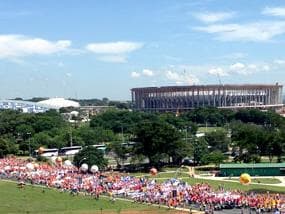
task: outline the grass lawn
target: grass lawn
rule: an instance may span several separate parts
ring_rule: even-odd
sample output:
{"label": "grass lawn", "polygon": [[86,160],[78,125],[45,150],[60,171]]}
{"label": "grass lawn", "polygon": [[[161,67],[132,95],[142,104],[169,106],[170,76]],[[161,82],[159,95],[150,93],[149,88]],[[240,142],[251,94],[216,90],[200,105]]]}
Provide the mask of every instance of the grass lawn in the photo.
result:
{"label": "grass lawn", "polygon": [[155,176],[151,176],[151,177],[158,178],[168,178],[183,177],[188,177],[189,175],[187,173],[183,172],[176,172],[178,173],[174,172],[166,172],[164,173],[160,173]]}
{"label": "grass lawn", "polygon": [[221,181],[205,179],[187,178],[186,179],[182,179],[190,184],[201,183],[208,183],[215,188],[217,188],[221,185],[224,186],[225,189],[232,190],[237,190],[237,189],[249,192],[266,192],[268,191],[274,193],[285,193],[285,186],[283,187],[266,185],[258,184],[243,185],[237,182]]}
{"label": "grass lawn", "polygon": [[[184,167],[179,168],[175,167],[162,167],[164,168],[160,169],[160,174],[159,172],[157,176],[154,177],[165,178],[165,177],[168,178],[175,177],[176,173],[178,175],[182,174],[187,176],[189,171],[189,169]],[[151,176],[151,174],[146,172],[136,172],[134,173],[129,173],[130,175],[139,177],[140,176],[152,177]]]}
{"label": "grass lawn", "polygon": [[222,130],[220,131],[225,131],[225,128],[223,127],[199,127],[197,132],[200,133],[205,133],[210,132],[219,131]]}
{"label": "grass lawn", "polygon": [[[188,173],[182,171],[177,173],[173,172],[166,172],[160,173],[155,176],[151,176],[150,174],[144,173],[130,173],[131,175],[138,176],[145,176],[151,179],[157,179],[158,182],[162,182],[170,178],[176,177],[185,181],[189,184],[202,183],[208,183],[212,186],[217,189],[218,187],[222,185],[226,189],[231,190],[235,190],[237,189],[245,191],[262,192],[266,192],[268,191],[274,193],[281,193],[285,194],[285,186],[283,187],[278,186],[262,185],[263,184],[276,184],[280,183],[279,179],[273,178],[256,178],[252,179],[253,184],[254,183],[259,183],[261,184],[257,184],[243,185],[238,182],[233,182],[225,180],[217,181],[219,180],[213,180],[205,178],[206,179],[190,178],[188,174]],[[234,178],[231,180],[238,180],[238,178]],[[171,168],[171,171],[174,171],[175,168]]]}
{"label": "grass lawn", "polygon": [[[279,179],[273,178],[255,178],[250,180],[254,183],[269,184],[276,184],[281,183]],[[234,180],[238,181],[240,179],[236,178],[234,178],[230,180]],[[227,178],[226,180],[228,180]]]}
{"label": "grass lawn", "polygon": [[[177,178],[187,182],[188,184],[203,183],[207,183],[211,185],[213,187],[217,189],[218,187],[222,185],[225,189],[232,190],[241,190],[245,191],[262,192],[266,192],[268,191],[274,193],[281,193],[285,194],[285,186],[283,187],[266,185],[262,185],[262,183],[265,184],[273,184],[280,183],[279,179],[273,178],[260,178],[252,179],[252,182],[257,183],[258,183],[258,179],[259,180],[261,184],[257,184],[243,185],[238,182],[233,182],[225,180],[218,181],[216,180],[206,179],[190,178],[188,174],[183,172],[177,174]],[[152,179],[157,179],[158,182],[162,182],[170,178],[171,178],[175,177],[175,173],[159,173],[158,175],[154,176],[146,176]],[[235,179],[233,180],[237,180],[239,179]]]}
{"label": "grass lawn", "polygon": [[67,213],[74,214],[82,214],[101,213],[101,207],[102,209],[102,213],[122,213],[131,214],[146,213],[150,214],[161,213],[173,214],[178,212],[173,210],[132,203],[131,202],[118,200],[114,203],[110,202],[108,198],[101,197],[98,201],[87,196],[72,196],[67,193],[60,193],[59,191],[47,188],[43,194],[41,187],[37,187],[27,186],[20,190],[15,183],[10,182],[0,181],[0,213],[6,213],[4,214],[12,213],[16,214],[23,213],[42,213],[63,214]]}
{"label": "grass lawn", "polygon": [[154,176],[153,176],[149,173],[130,173],[130,175],[137,177],[144,177],[152,179],[163,179],[163,178],[167,179],[171,178],[188,177],[189,175],[189,174],[185,172],[179,171],[177,173],[175,172],[161,172]]}
{"label": "grass lawn", "polygon": [[[174,171],[176,172],[178,168],[176,167],[162,167],[160,170],[161,172]],[[190,170],[188,168],[184,167],[180,167],[178,171],[181,172],[187,172]]]}

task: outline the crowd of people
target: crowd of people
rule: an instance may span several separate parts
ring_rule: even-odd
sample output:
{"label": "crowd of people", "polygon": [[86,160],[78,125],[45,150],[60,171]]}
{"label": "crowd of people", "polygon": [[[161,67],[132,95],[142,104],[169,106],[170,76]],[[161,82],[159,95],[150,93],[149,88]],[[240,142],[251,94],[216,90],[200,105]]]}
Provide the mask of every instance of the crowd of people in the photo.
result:
{"label": "crowd of people", "polygon": [[109,194],[114,201],[116,197],[127,197],[138,203],[147,203],[163,205],[170,207],[189,207],[189,205],[194,205],[200,209],[204,210],[208,213],[212,213],[216,210],[225,209],[240,208],[242,213],[243,208],[251,209],[258,213],[267,212],[273,212],[278,213],[281,209],[285,207],[285,194],[255,193],[246,193],[236,190],[228,191],[221,188],[217,190],[213,189],[208,183],[199,183],[192,185],[174,178],[163,182],[157,182],[155,178],[135,177],[127,174],[111,173],[102,173],[98,172],[94,173],[83,172],[73,165],[55,164],[51,165],[47,163],[38,164],[15,158],[0,159],[0,178],[16,180],[21,184],[29,183],[41,185],[53,188],[57,188],[61,191],[67,191],[74,195],[81,193],[91,196],[98,199],[101,194]]}

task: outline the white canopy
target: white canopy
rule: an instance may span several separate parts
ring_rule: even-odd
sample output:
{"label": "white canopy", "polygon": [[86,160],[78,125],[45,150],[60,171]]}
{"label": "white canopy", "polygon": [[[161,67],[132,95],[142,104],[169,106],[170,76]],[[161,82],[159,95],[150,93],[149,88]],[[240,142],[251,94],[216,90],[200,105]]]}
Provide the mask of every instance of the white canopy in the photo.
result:
{"label": "white canopy", "polygon": [[69,100],[62,98],[50,98],[50,99],[38,102],[38,104],[44,105],[50,108],[55,109],[59,109],[65,107],[79,107],[80,105],[79,103],[71,100]]}

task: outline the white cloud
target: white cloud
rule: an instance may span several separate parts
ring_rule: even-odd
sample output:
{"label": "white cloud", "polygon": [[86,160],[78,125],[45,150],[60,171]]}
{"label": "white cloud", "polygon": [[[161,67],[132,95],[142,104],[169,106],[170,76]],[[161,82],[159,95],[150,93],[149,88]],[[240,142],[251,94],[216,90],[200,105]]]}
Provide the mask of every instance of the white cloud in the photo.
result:
{"label": "white cloud", "polygon": [[217,67],[213,68],[208,71],[208,74],[214,75],[225,76],[241,75],[249,75],[258,72],[264,71],[268,71],[270,70],[270,66],[267,64],[262,63],[258,64],[245,64],[238,62],[235,63],[227,66],[225,66]]}
{"label": "white cloud", "polygon": [[126,57],[125,56],[115,55],[107,55],[103,56],[97,57],[98,60],[105,62],[120,63],[126,63],[127,61]]}
{"label": "white cloud", "polygon": [[72,77],[72,74],[70,72],[66,72],[68,73],[65,73],[66,77]]}
{"label": "white cloud", "polygon": [[57,65],[59,67],[64,67],[66,65],[62,62],[58,62]]}
{"label": "white cloud", "polygon": [[208,23],[212,23],[226,20],[231,18],[235,15],[234,14],[233,12],[215,12],[217,13],[211,12],[213,13],[208,12],[206,13],[198,13],[194,14],[194,17],[203,22]]}
{"label": "white cloud", "polygon": [[217,39],[224,41],[247,41],[262,42],[271,40],[274,37],[285,33],[285,22],[283,21],[270,22],[258,22],[242,24],[216,24],[200,27],[193,28],[196,30],[206,32],[212,34],[217,35]]}
{"label": "white cloud", "polygon": [[248,68],[253,70],[257,70],[258,66],[254,64],[250,64],[249,63]]}
{"label": "white cloud", "polygon": [[262,14],[266,15],[275,16],[281,17],[285,17],[285,7],[266,7],[262,12]]}
{"label": "white cloud", "polygon": [[32,55],[44,55],[56,53],[60,52],[65,51],[71,46],[71,41],[67,40],[59,40],[54,42],[39,38],[31,38],[26,36],[20,35],[0,35],[0,58],[14,58]]}
{"label": "white cloud", "polygon": [[144,69],[140,72],[132,72],[131,75],[132,77],[137,78],[143,76],[150,77],[154,76],[154,71],[153,71],[149,69]]}
{"label": "white cloud", "polygon": [[215,68],[213,68],[208,71],[208,73],[212,75],[226,76],[230,75],[225,71],[223,71],[225,70],[219,67]]}
{"label": "white cloud", "polygon": [[281,59],[276,59],[278,60],[274,60],[274,63],[281,65],[284,65],[285,64],[285,60]]}
{"label": "white cloud", "polygon": [[200,82],[198,78],[194,75],[185,73],[179,73],[172,71],[168,70],[170,71],[166,71],[165,75],[168,80],[173,81],[178,85],[186,84],[191,85],[198,84]]}
{"label": "white cloud", "polygon": [[270,66],[268,65],[263,65],[261,69],[261,70],[265,71],[269,71],[270,70]]}
{"label": "white cloud", "polygon": [[269,64],[264,63],[252,64],[248,64],[248,65],[238,62],[229,66],[229,71],[230,71],[237,74],[246,75],[252,74],[256,72],[266,71],[270,71],[271,68]]}
{"label": "white cloud", "polygon": [[140,73],[136,72],[132,72],[131,75],[132,78],[138,78],[142,75]]}
{"label": "white cloud", "polygon": [[245,65],[242,63],[237,62],[237,63],[231,65],[230,68],[232,70],[237,71],[245,68]]}
{"label": "white cloud", "polygon": [[151,70],[147,69],[143,69],[142,71],[142,75],[150,77],[154,75],[154,72]]}
{"label": "white cloud", "polygon": [[86,49],[94,53],[101,54],[123,54],[135,51],[136,50],[142,48],[143,44],[141,43],[133,42],[117,41],[119,42],[100,43],[91,43],[86,46]]}
{"label": "white cloud", "polygon": [[[245,65],[245,64],[238,62],[236,63],[235,63],[229,66],[230,71],[234,72],[235,73],[243,75],[247,75],[251,73],[252,73],[252,69],[249,69],[248,66]],[[253,66],[252,64],[251,66]]]}

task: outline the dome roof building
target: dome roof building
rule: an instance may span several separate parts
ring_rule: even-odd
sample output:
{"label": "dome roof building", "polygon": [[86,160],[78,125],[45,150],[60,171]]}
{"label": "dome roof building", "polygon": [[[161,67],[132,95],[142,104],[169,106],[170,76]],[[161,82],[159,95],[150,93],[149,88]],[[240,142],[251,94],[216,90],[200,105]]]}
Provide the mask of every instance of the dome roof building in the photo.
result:
{"label": "dome roof building", "polygon": [[62,98],[50,98],[50,99],[38,102],[38,104],[40,104],[49,108],[54,109],[58,109],[66,107],[76,107],[74,108],[80,107],[80,105],[79,103],[75,101],[69,100]]}

